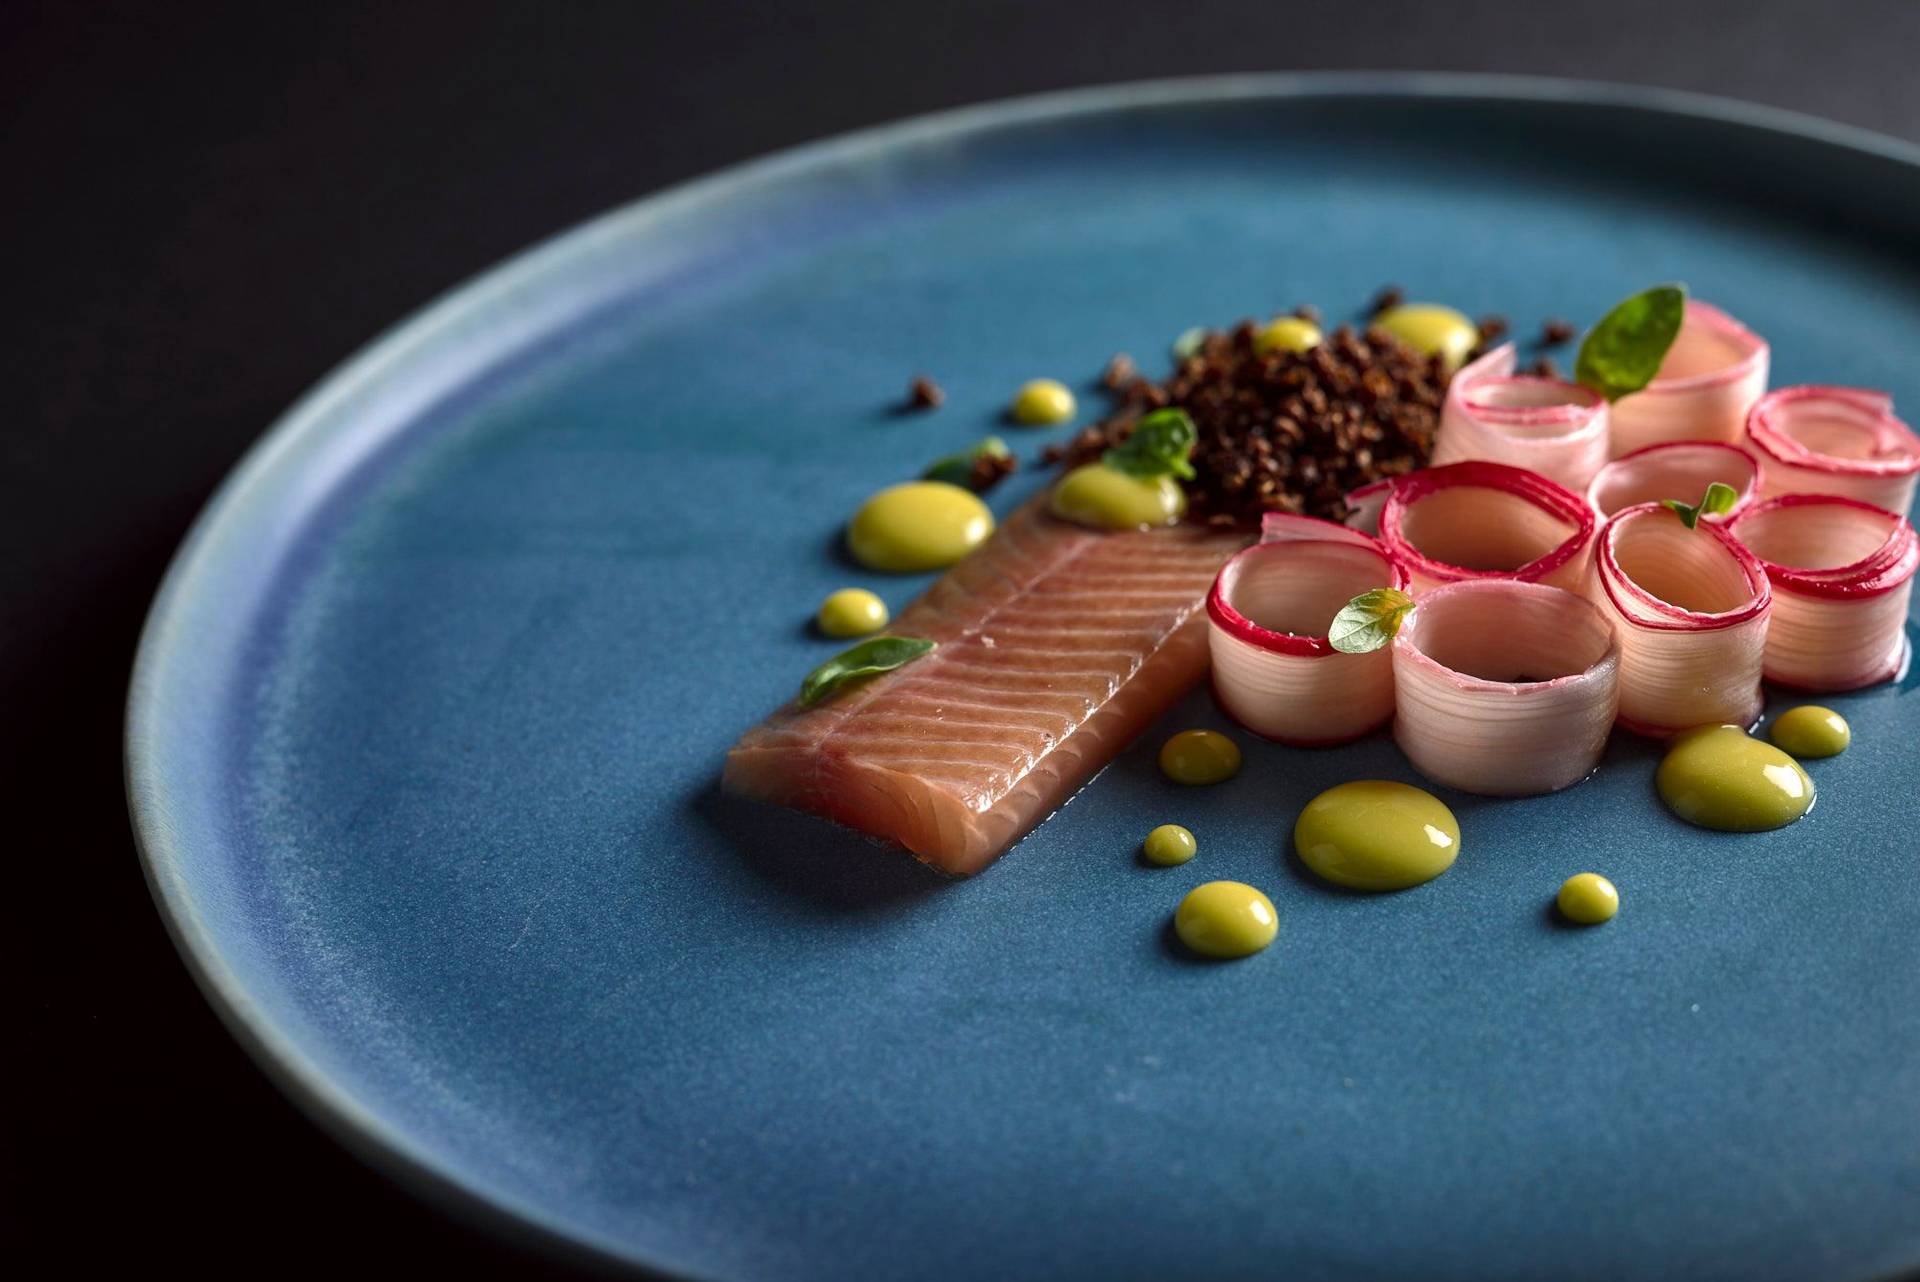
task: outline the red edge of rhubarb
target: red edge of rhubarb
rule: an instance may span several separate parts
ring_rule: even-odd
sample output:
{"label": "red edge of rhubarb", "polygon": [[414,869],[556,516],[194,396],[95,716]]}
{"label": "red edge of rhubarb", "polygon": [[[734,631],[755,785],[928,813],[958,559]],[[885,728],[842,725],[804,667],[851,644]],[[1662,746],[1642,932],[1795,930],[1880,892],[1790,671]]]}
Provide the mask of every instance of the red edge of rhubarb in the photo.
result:
{"label": "red edge of rhubarb", "polygon": [[[1540,580],[1575,558],[1593,537],[1597,516],[1582,496],[1535,472],[1477,459],[1420,470],[1394,480],[1380,516],[1380,538],[1389,556],[1430,578],[1450,583],[1475,579],[1509,579],[1527,582]],[[1411,505],[1437,491],[1455,486],[1489,489],[1516,495],[1575,528],[1573,534],[1542,556],[1511,571],[1477,571],[1433,559],[1408,542],[1400,532],[1401,523]]]}
{"label": "red edge of rhubarb", "polygon": [[[1710,631],[1734,627],[1766,612],[1771,606],[1770,581],[1759,560],[1718,523],[1702,522],[1695,527],[1719,541],[1742,571],[1752,599],[1737,610],[1720,613],[1699,612],[1678,607],[1644,590],[1621,571],[1613,550],[1614,536],[1625,521],[1645,517],[1679,518],[1662,504],[1651,502],[1627,507],[1610,518],[1600,533],[1596,555],[1599,581],[1624,624],[1642,629],[1681,632]],[[1621,591],[1671,621],[1646,620],[1631,615],[1621,603]]]}
{"label": "red edge of rhubarb", "polygon": [[1754,556],[1773,586],[1802,595],[1832,599],[1865,599],[1893,591],[1908,581],[1920,566],[1920,539],[1907,519],[1863,501],[1844,496],[1813,494],[1787,494],[1766,500],[1743,511],[1728,523],[1727,530],[1738,540],[1740,525],[1750,519],[1792,508],[1822,506],[1843,507],[1890,525],[1887,537],[1877,549],[1857,561],[1838,567],[1815,569],[1782,565]]}

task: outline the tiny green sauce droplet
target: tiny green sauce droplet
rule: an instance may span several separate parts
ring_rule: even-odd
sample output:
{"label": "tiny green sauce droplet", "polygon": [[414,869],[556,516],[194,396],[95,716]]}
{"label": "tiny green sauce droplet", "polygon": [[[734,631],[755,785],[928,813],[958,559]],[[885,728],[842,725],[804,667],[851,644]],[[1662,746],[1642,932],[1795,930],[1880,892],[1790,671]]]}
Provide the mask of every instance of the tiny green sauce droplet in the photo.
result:
{"label": "tiny green sauce droplet", "polygon": [[1456,818],[1440,800],[1423,790],[1400,782],[1369,780],[1340,784],[1314,797],[1303,810],[1294,829],[1295,850],[1306,865],[1320,877],[1351,889],[1376,892],[1406,889],[1434,879],[1452,866],[1460,847],[1460,831]]}
{"label": "tiny green sauce droplet", "polygon": [[1191,831],[1180,825],[1164,824],[1153,829],[1145,839],[1142,849],[1144,856],[1150,863],[1165,867],[1177,866],[1192,860],[1197,852],[1197,843]]}
{"label": "tiny green sauce droplet", "polygon": [[833,592],[823,601],[816,615],[816,625],[824,635],[836,638],[849,638],[868,635],[884,628],[889,620],[889,612],[884,602],[875,594],[864,589],[846,588]]}
{"label": "tiny green sauce droplet", "polygon": [[1611,881],[1595,873],[1583,872],[1568,878],[1559,889],[1556,900],[1559,911],[1568,921],[1582,925],[1596,925],[1611,920],[1619,910],[1619,893]]}
{"label": "tiny green sauce droplet", "polygon": [[1159,755],[1159,764],[1164,774],[1174,782],[1191,785],[1208,785],[1222,782],[1235,776],[1241,768],[1243,754],[1233,740],[1222,734],[1208,730],[1189,730],[1173,735],[1163,746]]}
{"label": "tiny green sauce droplet", "polygon": [[1688,730],[1673,741],[1656,774],[1656,787],[1664,803],[1679,817],[1698,826],[1729,832],[1755,832],[1781,828],[1803,816],[1815,801],[1815,785],[1801,766],[1780,749],[1751,737],[1738,725],[1713,725]]}
{"label": "tiny green sauce droplet", "polygon": [[1209,881],[1189,891],[1176,910],[1174,922],[1177,935],[1194,952],[1207,957],[1226,959],[1245,957],[1263,950],[1275,939],[1278,927],[1277,914],[1268,896],[1252,886],[1232,881]]}
{"label": "tiny green sauce droplet", "polygon": [[1035,379],[1025,384],[1018,390],[1010,408],[1011,418],[1020,424],[1034,426],[1054,425],[1068,421],[1074,416],[1076,408],[1074,395],[1064,384],[1052,379]]}
{"label": "tiny green sauce droplet", "polygon": [[1779,715],[1769,728],[1769,737],[1774,744],[1794,757],[1801,759],[1817,759],[1838,755],[1851,745],[1851,728],[1842,716],[1830,709],[1815,705],[1800,705],[1787,710]]}

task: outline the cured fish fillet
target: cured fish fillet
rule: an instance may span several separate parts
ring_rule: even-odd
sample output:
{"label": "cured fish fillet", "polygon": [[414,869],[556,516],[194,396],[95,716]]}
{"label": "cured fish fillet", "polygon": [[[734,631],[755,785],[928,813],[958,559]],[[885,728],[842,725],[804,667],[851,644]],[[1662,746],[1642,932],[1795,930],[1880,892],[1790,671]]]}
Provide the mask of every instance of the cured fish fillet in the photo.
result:
{"label": "cured fish fillet", "polygon": [[1241,534],[1185,525],[1138,532],[1099,533],[1061,521],[1048,513],[1043,495],[1013,513],[986,544],[948,572],[897,618],[890,632],[939,642],[931,654],[808,710],[789,703],[743,737],[728,755],[723,781],[728,789],[820,815],[901,845],[935,868],[959,876],[979,871],[1045,818],[1198,681],[1209,663],[1204,598],[1221,564],[1247,541]]}

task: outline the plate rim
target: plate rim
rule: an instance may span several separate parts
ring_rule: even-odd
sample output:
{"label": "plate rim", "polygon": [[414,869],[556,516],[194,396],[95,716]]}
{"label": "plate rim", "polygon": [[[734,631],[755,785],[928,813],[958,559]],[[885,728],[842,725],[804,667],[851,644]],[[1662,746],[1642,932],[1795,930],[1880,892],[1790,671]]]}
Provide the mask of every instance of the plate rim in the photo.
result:
{"label": "plate rim", "polygon": [[250,486],[302,440],[328,429],[329,409],[356,388],[374,384],[434,336],[611,239],[635,235],[643,225],[847,161],[998,130],[1141,109],[1253,101],[1404,99],[1558,104],[1656,113],[1786,136],[1920,170],[1920,144],[1810,114],[1694,91],[1604,81],[1496,73],[1338,71],[1243,73],[1148,79],[1017,96],[911,116],[774,151],[653,191],[551,235],[463,279],[375,336],[320,377],[249,446],[212,492],[170,560],[143,622],[129,680],[123,735],[123,778],[133,837],[144,879],[176,952],[221,1023],[273,1085],[319,1129],[388,1179],[469,1225],[587,1268],[668,1278],[696,1277],[631,1246],[563,1221],[520,1198],[483,1190],[460,1178],[459,1168],[417,1145],[338,1084],[266,1015],[201,921],[179,859],[180,844],[162,814],[151,747],[157,740],[157,694],[172,646],[169,624],[218,548],[219,537]]}

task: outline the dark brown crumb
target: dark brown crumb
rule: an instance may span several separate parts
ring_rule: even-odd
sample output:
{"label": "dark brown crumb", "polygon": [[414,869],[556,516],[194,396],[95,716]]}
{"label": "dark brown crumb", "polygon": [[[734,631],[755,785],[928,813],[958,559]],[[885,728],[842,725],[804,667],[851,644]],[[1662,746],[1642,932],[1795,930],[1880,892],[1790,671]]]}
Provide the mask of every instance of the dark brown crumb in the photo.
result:
{"label": "dark brown crumb", "polygon": [[1103,387],[1110,390],[1117,390],[1138,377],[1137,367],[1131,357],[1125,353],[1117,353],[1109,362],[1102,375],[1100,382]]}
{"label": "dark brown crumb", "polygon": [[979,453],[973,458],[971,474],[968,481],[969,488],[978,493],[986,492],[1018,468],[1018,459],[1010,453]]}
{"label": "dark brown crumb", "polygon": [[1558,366],[1550,357],[1542,356],[1526,368],[1525,373],[1532,376],[1546,378],[1557,379],[1561,376]]}
{"label": "dark brown crumb", "polygon": [[1380,477],[1407,473],[1427,462],[1448,377],[1443,361],[1421,356],[1379,329],[1360,334],[1344,325],[1307,352],[1255,352],[1256,325],[1249,320],[1228,331],[1212,331],[1164,384],[1137,378],[1114,391],[1115,413],[1042,456],[1049,462],[1086,463],[1126,438],[1141,415],[1169,405],[1185,409],[1199,432],[1193,460],[1197,477],[1187,485],[1191,518],[1212,525],[1249,525],[1267,511],[1287,511],[1337,519],[1346,515],[1345,493]]}
{"label": "dark brown crumb", "polygon": [[1043,449],[1040,457],[1043,464],[1049,465],[1058,463],[1068,455],[1068,446],[1063,443],[1054,443],[1047,446]]}
{"label": "dark brown crumb", "polygon": [[1477,323],[1481,346],[1486,347],[1492,345],[1509,332],[1509,322],[1505,317],[1497,314],[1491,314],[1481,318]]}
{"label": "dark brown crumb", "polygon": [[1310,303],[1302,303],[1293,310],[1293,316],[1316,326],[1321,322],[1321,312],[1316,306]]}
{"label": "dark brown crumb", "polygon": [[1545,321],[1540,339],[1540,344],[1549,347],[1562,345],[1571,340],[1575,333],[1575,327],[1569,322],[1556,318]]}
{"label": "dark brown crumb", "polygon": [[1398,285],[1387,285],[1377,292],[1368,309],[1369,317],[1377,316],[1390,309],[1401,305],[1405,299],[1404,291]]}
{"label": "dark brown crumb", "polygon": [[944,403],[945,396],[943,390],[931,379],[925,376],[916,376],[910,386],[907,403],[909,409],[920,410],[937,408]]}

